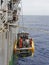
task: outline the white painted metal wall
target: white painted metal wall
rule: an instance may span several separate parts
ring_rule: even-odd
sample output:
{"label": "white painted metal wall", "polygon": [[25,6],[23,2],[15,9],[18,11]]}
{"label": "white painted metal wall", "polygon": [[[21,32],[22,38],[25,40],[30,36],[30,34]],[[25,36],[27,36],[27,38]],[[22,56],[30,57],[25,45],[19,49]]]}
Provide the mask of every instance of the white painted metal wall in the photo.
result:
{"label": "white painted metal wall", "polygon": [[5,32],[1,31],[3,32],[0,32],[0,64],[3,65],[7,65],[7,40],[5,38]]}
{"label": "white painted metal wall", "polygon": [[[15,29],[13,27],[10,28],[10,30],[8,29],[8,30],[6,29],[6,31],[4,30],[4,31],[2,31],[0,30],[1,32],[0,32],[0,65],[9,65],[9,61],[11,60],[11,57],[13,53],[13,45],[14,45],[15,40],[17,36],[16,34],[18,33],[18,28]],[[0,28],[2,28],[3,27],[4,28],[4,24],[3,23],[4,20],[6,24],[7,22],[10,23],[10,22],[7,21],[9,18],[12,19],[13,16],[12,16],[11,12],[10,15],[8,14],[8,12],[4,12],[2,11],[4,9],[4,10],[8,10],[7,3],[9,0],[3,0],[4,1],[3,4],[1,5],[1,0],[0,0],[0,9],[1,11],[0,12],[1,14],[0,14]],[[1,20],[1,15],[4,15],[3,19]],[[18,25],[18,23],[16,21],[15,24],[17,24]],[[16,7],[14,9],[19,9]],[[19,12],[16,14],[19,15]],[[17,3],[16,3],[18,5]],[[9,15],[9,16],[8,16]]]}
{"label": "white painted metal wall", "polygon": [[[0,32],[0,65],[9,65],[9,61],[11,60],[11,57],[13,53],[13,44],[15,40],[15,35],[16,34],[12,33],[12,31],[8,32]],[[7,33],[7,37],[6,35]]]}

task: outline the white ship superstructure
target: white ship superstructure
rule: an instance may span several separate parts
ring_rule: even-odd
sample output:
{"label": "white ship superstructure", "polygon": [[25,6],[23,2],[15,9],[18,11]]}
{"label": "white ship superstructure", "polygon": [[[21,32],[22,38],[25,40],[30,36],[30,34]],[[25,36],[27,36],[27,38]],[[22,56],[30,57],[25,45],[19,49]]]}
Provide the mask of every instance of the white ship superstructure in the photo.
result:
{"label": "white ship superstructure", "polygon": [[12,61],[11,60],[13,52],[13,48],[14,42],[16,38],[16,34],[18,31],[17,30],[19,29],[15,28],[18,26],[18,20],[21,8],[19,6],[20,0],[0,0],[0,65],[10,65],[10,64]]}

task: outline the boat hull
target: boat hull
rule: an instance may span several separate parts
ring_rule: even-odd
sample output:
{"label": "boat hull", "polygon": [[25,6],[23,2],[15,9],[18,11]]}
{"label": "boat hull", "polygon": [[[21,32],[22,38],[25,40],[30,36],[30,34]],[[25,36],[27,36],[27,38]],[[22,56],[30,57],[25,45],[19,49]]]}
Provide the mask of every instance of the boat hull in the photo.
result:
{"label": "boat hull", "polygon": [[21,48],[17,48],[17,41],[15,41],[14,45],[15,43],[14,47],[14,51],[13,49],[14,54],[18,56],[18,57],[22,57],[33,56],[34,54],[35,49],[34,46],[34,41],[32,41],[32,46],[30,47]]}

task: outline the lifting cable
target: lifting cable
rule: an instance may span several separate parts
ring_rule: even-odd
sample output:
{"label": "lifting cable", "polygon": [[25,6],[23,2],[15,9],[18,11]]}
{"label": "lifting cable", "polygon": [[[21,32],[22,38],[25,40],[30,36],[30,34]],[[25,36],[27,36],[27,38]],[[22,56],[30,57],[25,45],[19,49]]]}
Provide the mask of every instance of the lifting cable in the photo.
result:
{"label": "lifting cable", "polygon": [[23,26],[22,30],[24,31],[24,25],[23,14],[23,4],[21,0],[21,6],[22,10],[21,8],[22,15],[21,13],[22,21],[22,26]]}

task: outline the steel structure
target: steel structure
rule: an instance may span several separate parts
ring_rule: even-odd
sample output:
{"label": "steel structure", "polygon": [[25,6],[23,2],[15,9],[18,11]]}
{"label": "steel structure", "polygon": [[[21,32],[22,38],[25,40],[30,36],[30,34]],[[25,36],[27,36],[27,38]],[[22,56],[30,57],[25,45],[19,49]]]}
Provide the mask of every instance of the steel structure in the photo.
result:
{"label": "steel structure", "polygon": [[16,34],[15,33],[19,31],[15,30],[18,28],[14,28],[18,26],[18,23],[17,23],[19,16],[20,13],[19,13],[21,9],[19,6],[20,0],[0,0],[0,65],[8,65],[12,64],[12,60],[13,48],[14,43],[16,36]]}

